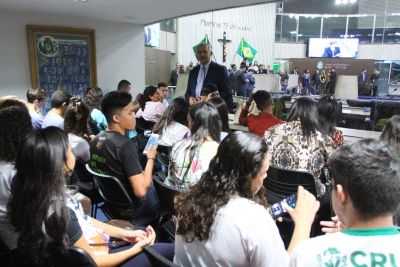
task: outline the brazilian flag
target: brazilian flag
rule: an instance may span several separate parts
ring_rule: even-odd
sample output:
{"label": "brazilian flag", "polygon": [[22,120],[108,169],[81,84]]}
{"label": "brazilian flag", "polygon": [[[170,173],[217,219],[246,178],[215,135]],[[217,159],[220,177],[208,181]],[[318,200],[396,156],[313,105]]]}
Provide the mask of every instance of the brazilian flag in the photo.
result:
{"label": "brazilian flag", "polygon": [[246,42],[242,39],[237,50],[237,53],[243,58],[248,58],[248,62],[251,63],[252,63],[255,56],[257,52],[258,51],[253,48]]}
{"label": "brazilian flag", "polygon": [[207,33],[206,35],[199,43],[194,46],[193,45],[193,50],[196,56],[197,48],[198,44],[201,43],[206,43],[210,44],[209,39]]}

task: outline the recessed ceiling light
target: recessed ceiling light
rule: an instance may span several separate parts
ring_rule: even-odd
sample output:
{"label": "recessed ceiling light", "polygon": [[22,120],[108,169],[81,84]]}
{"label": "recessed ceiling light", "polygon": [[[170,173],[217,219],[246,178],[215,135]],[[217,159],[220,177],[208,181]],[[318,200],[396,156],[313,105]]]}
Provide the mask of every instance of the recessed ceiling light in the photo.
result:
{"label": "recessed ceiling light", "polygon": [[73,1],[80,2],[88,2],[88,0],[75,0]]}

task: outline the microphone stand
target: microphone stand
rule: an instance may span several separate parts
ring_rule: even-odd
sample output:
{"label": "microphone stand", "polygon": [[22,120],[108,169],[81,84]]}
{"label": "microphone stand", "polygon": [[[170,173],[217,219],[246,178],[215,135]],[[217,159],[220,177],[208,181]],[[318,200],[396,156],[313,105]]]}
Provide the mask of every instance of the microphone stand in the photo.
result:
{"label": "microphone stand", "polygon": [[392,93],[398,90],[397,89],[396,87],[395,89],[394,89],[390,92],[389,92],[387,96],[390,96],[391,99],[393,99],[393,96],[391,96]]}

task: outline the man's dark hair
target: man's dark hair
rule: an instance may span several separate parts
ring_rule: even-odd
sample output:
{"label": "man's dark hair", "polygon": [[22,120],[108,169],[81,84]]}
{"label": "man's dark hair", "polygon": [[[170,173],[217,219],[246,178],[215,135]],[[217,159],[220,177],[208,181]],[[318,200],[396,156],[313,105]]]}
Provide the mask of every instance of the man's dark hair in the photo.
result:
{"label": "man's dark hair", "polygon": [[268,91],[260,90],[254,94],[254,100],[256,104],[258,109],[263,111],[264,110],[270,107],[271,103],[271,96]]}
{"label": "man's dark hair", "polygon": [[357,214],[362,220],[376,218],[383,215],[394,215],[398,209],[400,204],[400,160],[399,155],[395,152],[384,142],[377,139],[364,139],[357,142],[348,143],[333,152],[329,158],[328,163],[333,181],[334,191],[339,183],[349,196],[357,212]]}
{"label": "man's dark hair", "polygon": [[200,95],[203,96],[207,96],[211,93],[218,91],[218,87],[215,84],[209,83],[205,85],[204,85],[201,91]]}
{"label": "man's dark hair", "polygon": [[30,88],[27,92],[27,99],[28,103],[32,103],[36,100],[40,102],[41,101],[47,98],[47,94],[43,89],[35,88]]}
{"label": "man's dark hair", "polygon": [[51,97],[51,102],[52,108],[60,108],[64,102],[67,105],[65,106],[69,105],[70,99],[72,96],[67,92],[62,90],[58,90],[54,92]]}
{"label": "man's dark hair", "polygon": [[128,81],[126,80],[121,80],[118,85],[117,90],[119,91],[123,90],[129,86],[130,85],[132,84]]}
{"label": "man's dark hair", "polygon": [[111,92],[107,93],[104,97],[101,103],[101,105],[102,111],[108,123],[112,122],[112,119],[113,115],[121,113],[122,109],[132,102],[132,95],[124,91],[113,91]]}
{"label": "man's dark hair", "polygon": [[164,87],[168,87],[168,85],[164,82],[160,82],[159,84],[158,82],[157,88]]}

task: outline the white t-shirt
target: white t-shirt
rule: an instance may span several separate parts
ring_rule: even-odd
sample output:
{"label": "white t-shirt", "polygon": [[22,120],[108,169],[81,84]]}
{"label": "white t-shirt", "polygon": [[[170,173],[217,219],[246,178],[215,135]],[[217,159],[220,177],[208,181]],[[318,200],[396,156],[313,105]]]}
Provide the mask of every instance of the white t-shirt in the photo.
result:
{"label": "white t-shirt", "polygon": [[139,119],[141,117],[147,121],[150,121],[157,122],[163,114],[165,112],[166,108],[162,103],[158,101],[159,102],[148,101],[146,103],[144,111],[141,109],[139,109],[136,115]]}
{"label": "white t-shirt", "polygon": [[68,138],[71,145],[72,151],[74,155],[76,158],[78,157],[84,161],[84,162],[88,162],[90,159],[90,147],[88,142],[84,139],[72,133],[68,133]]}
{"label": "white t-shirt", "polygon": [[49,111],[45,117],[43,121],[42,126],[43,129],[48,127],[50,126],[54,126],[59,128],[63,130],[64,128],[64,119],[56,113]]}
{"label": "white t-shirt", "polygon": [[0,237],[9,248],[13,249],[17,248],[17,240],[19,235],[14,231],[12,226],[6,218],[7,214],[7,206],[10,198],[11,192],[11,181],[17,172],[12,163],[6,162],[0,159]]}
{"label": "white t-shirt", "polygon": [[195,239],[190,243],[186,242],[184,237],[180,235],[175,235],[175,254],[174,263],[183,266],[226,266],[283,267],[287,267],[289,261],[289,257],[285,249],[277,228],[268,211],[262,206],[253,202],[248,199],[239,197],[234,197],[224,206],[219,209],[217,215],[211,228],[211,236],[209,240],[205,242],[201,242]]}
{"label": "white t-shirt", "polygon": [[169,125],[163,129],[163,133],[160,137],[160,138],[158,142],[159,145],[167,146],[171,146],[177,142],[178,141],[182,140],[186,134],[190,131],[188,127],[177,122],[174,121]]}
{"label": "white t-shirt", "polygon": [[341,233],[337,233],[328,235],[321,236],[300,242],[295,248],[291,256],[290,266],[319,267],[344,267],[361,266],[365,267],[380,266],[400,266],[400,232],[394,228],[378,228],[376,229],[363,229],[359,230],[351,229],[345,230]]}

